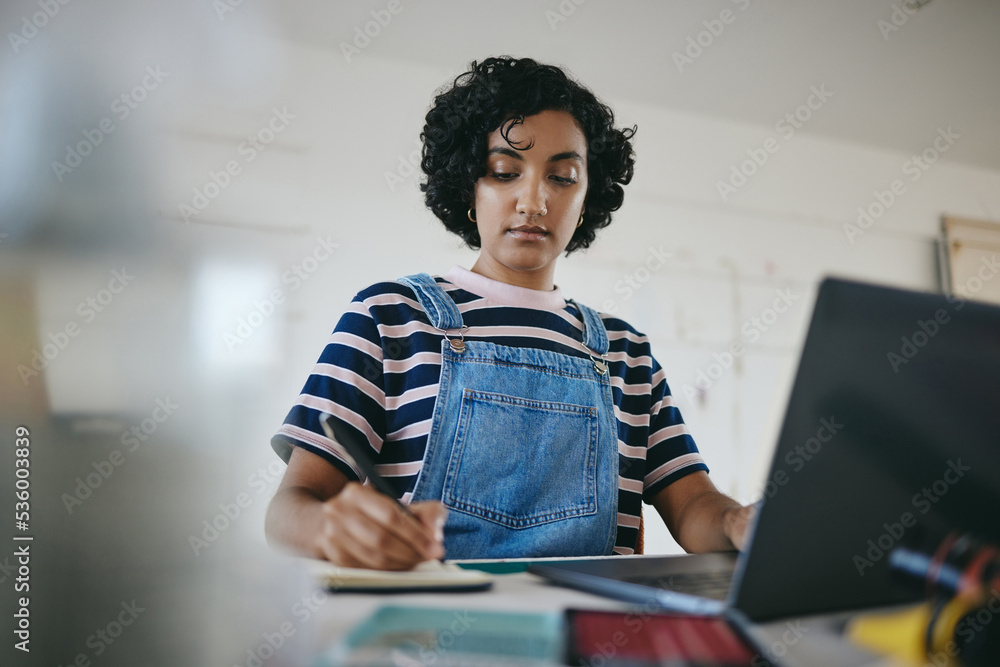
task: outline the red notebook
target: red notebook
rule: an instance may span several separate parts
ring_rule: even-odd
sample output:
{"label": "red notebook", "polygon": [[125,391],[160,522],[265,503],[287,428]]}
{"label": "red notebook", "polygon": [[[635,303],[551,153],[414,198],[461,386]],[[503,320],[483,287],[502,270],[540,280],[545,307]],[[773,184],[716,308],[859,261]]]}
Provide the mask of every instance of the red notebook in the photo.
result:
{"label": "red notebook", "polygon": [[635,665],[652,665],[696,663],[724,667],[746,667],[764,662],[753,663],[756,652],[728,623],[724,618],[675,614],[656,614],[569,610],[568,616],[570,664]]}

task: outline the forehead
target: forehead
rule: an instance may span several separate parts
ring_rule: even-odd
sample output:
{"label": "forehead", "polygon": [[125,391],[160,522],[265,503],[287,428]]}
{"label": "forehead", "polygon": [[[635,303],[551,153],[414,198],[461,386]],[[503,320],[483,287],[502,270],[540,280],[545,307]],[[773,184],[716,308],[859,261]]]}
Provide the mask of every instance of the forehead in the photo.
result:
{"label": "forehead", "polygon": [[[585,155],[586,140],[583,132],[575,118],[566,111],[547,110],[524,118],[523,122],[517,123],[510,127],[507,137],[519,148],[532,144],[532,148],[519,152],[524,153],[535,151],[544,153],[574,150]],[[509,146],[500,130],[506,131],[508,124],[506,123],[491,133],[488,138],[489,148]]]}

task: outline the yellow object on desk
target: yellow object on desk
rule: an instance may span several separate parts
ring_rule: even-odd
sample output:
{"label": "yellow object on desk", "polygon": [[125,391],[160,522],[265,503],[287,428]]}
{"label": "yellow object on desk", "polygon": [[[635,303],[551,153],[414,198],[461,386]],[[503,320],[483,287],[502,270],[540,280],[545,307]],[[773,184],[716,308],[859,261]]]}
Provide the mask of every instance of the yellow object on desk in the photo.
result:
{"label": "yellow object on desk", "polygon": [[932,615],[931,603],[923,603],[916,606],[892,612],[878,612],[859,615],[850,621],[846,633],[851,640],[867,649],[896,658],[907,664],[917,666],[924,664],[926,657],[924,646],[925,631]]}
{"label": "yellow object on desk", "polygon": [[[958,597],[949,600],[934,619],[934,604],[929,602],[894,612],[876,612],[857,616],[849,624],[846,633],[851,640],[867,649],[892,657],[914,667],[930,665],[937,667],[961,667],[955,658],[958,652],[953,638],[956,626],[969,610],[975,608],[974,601]],[[933,618],[934,625],[931,636],[931,651],[926,650],[927,629]]]}

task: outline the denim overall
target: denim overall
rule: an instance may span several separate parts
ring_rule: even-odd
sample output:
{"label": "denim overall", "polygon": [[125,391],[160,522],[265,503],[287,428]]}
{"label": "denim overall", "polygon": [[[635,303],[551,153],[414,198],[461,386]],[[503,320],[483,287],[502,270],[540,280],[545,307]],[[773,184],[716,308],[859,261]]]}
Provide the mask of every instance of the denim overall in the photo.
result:
{"label": "denim overall", "polygon": [[398,279],[413,289],[432,326],[443,331],[441,378],[422,466],[411,501],[440,500],[450,509],[443,536],[446,554],[449,559],[602,555],[611,554],[617,537],[618,463],[617,430],[608,371],[602,356],[608,351],[607,331],[596,312],[578,303],[584,322],[583,341],[591,356],[582,358],[538,349],[508,347],[480,341],[464,341],[464,322],[454,301],[427,273]]}

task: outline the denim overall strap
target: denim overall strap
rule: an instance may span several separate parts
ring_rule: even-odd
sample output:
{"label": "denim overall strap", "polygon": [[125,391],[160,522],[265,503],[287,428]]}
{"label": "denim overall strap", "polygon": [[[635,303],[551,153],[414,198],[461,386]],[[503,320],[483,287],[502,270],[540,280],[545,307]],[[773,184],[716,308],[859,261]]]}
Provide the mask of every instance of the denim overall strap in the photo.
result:
{"label": "denim overall strap", "polygon": [[589,307],[575,301],[571,301],[580,311],[584,321],[583,340],[584,345],[593,353],[600,357],[608,353],[609,343],[606,330],[598,313]]}
{"label": "denim overall strap", "polygon": [[[600,319],[592,312],[583,329],[592,346],[590,358],[532,348],[509,347],[474,339],[457,348],[442,339],[440,381],[420,473],[413,490],[412,501],[439,500],[450,510],[444,529],[446,555],[449,559],[605,555],[613,553],[617,532],[619,480],[618,425],[614,413],[609,374],[599,368],[592,354],[607,350],[607,334]],[[444,310],[440,299],[450,299],[440,286],[421,280],[421,303],[432,303],[434,322]],[[586,330],[600,330],[598,335],[588,335]]]}
{"label": "denim overall strap", "polygon": [[401,277],[396,281],[411,287],[416,294],[417,298],[428,317],[433,327],[443,330],[460,329],[464,326],[462,317],[455,303],[429,274],[423,273]]}

